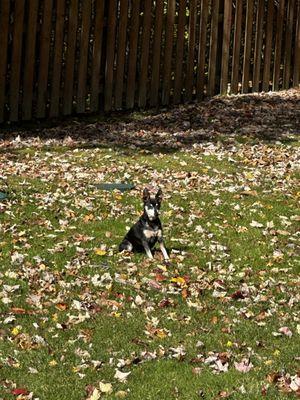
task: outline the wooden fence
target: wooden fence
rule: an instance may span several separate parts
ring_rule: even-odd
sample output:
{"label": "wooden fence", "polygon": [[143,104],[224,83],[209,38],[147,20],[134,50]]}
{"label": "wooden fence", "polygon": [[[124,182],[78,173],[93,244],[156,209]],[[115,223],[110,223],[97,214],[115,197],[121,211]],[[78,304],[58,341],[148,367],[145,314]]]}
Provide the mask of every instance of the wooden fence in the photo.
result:
{"label": "wooden fence", "polygon": [[25,120],[91,112],[155,107],[192,101],[217,94],[277,90],[299,85],[300,73],[300,0],[0,0],[0,122]]}

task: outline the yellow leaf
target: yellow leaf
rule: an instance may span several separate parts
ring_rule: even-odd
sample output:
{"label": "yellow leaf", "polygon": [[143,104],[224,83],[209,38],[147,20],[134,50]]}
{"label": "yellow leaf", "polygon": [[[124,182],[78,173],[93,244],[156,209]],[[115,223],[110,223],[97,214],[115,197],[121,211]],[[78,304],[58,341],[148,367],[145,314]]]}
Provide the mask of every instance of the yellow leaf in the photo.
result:
{"label": "yellow leaf", "polygon": [[159,328],[156,332],[156,336],[162,339],[166,337],[167,335],[164,330],[160,329]]}
{"label": "yellow leaf", "polygon": [[11,331],[11,333],[15,336],[19,334],[20,333],[20,329],[18,327],[14,327]]}
{"label": "yellow leaf", "polygon": [[56,366],[57,365],[57,361],[53,360],[52,359],[49,363],[50,366]]}
{"label": "yellow leaf", "polygon": [[101,248],[96,248],[95,250],[95,254],[101,256],[103,256],[107,254],[106,250],[100,249]]}
{"label": "yellow leaf", "polygon": [[112,393],[113,389],[112,388],[112,384],[110,383],[106,383],[100,382],[99,385],[100,391],[103,393],[110,393],[108,394]]}
{"label": "yellow leaf", "polygon": [[185,284],[185,279],[181,277],[177,277],[175,278],[171,278],[171,282],[172,282],[176,283],[180,285]]}

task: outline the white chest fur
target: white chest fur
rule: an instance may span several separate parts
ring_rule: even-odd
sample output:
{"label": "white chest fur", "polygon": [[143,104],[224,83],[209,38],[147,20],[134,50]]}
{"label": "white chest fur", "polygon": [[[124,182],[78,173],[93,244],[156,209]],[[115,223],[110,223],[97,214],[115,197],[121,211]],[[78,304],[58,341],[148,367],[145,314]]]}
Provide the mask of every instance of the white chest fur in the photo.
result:
{"label": "white chest fur", "polygon": [[143,230],[143,232],[144,236],[148,239],[156,237],[161,237],[162,235],[162,231],[159,229],[148,229],[150,228]]}

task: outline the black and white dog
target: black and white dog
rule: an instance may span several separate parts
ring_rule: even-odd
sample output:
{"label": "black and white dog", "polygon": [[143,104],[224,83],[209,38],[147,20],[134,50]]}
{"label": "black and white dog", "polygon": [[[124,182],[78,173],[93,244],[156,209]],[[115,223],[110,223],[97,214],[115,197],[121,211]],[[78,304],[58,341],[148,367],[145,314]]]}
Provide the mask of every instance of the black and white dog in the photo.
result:
{"label": "black and white dog", "polygon": [[141,217],[130,229],[119,246],[119,251],[136,251],[138,252],[145,251],[147,255],[150,259],[154,259],[151,250],[157,242],[158,242],[164,258],[166,260],[170,260],[166,249],[164,245],[162,227],[159,217],[159,211],[162,199],[162,192],[160,188],[155,196],[151,196],[149,191],[146,187],[143,192],[144,211]]}

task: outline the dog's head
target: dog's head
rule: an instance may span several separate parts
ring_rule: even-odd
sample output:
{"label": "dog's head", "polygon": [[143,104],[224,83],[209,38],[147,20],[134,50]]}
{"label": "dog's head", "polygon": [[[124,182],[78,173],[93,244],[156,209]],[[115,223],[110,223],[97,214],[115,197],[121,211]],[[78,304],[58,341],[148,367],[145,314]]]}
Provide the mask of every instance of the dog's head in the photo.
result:
{"label": "dog's head", "polygon": [[162,191],[160,188],[157,192],[155,196],[152,196],[147,188],[145,188],[143,192],[144,211],[148,217],[150,221],[154,220],[158,217],[162,199]]}

